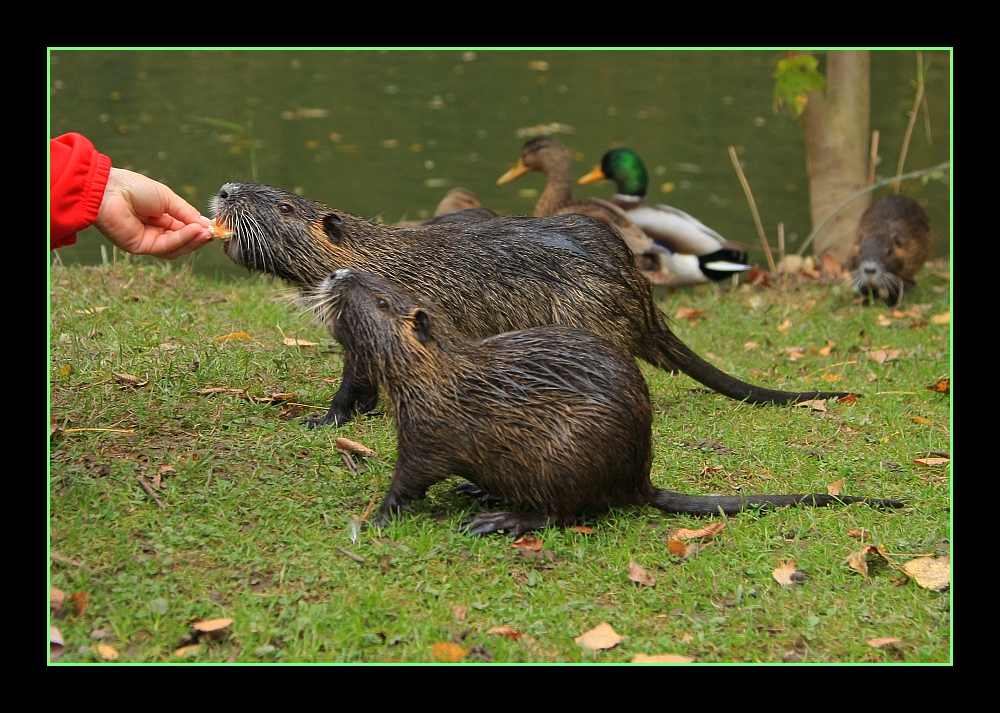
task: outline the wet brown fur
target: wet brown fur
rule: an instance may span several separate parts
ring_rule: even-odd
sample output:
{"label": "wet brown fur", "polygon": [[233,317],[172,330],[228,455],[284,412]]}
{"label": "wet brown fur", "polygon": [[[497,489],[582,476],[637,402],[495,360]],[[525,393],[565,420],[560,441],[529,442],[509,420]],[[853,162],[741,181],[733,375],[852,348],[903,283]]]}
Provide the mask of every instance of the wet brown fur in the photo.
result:
{"label": "wet brown fur", "polygon": [[889,195],[875,200],[860,218],[849,264],[852,284],[856,292],[884,299],[887,304],[899,304],[905,291],[914,287],[917,275],[931,255],[934,235],[929,216],[916,201],[903,196]]}
{"label": "wet brown fur", "polygon": [[[308,293],[336,269],[349,268],[375,273],[409,290],[416,298],[446,314],[467,337],[480,337],[547,324],[566,324],[601,335],[633,355],[666,370],[679,370],[730,398],[757,404],[788,404],[808,399],[844,396],[841,392],[785,392],[748,384],[728,375],[702,359],[671,332],[654,301],[651,286],[635,268],[630,250],[615,230],[596,219],[577,213],[541,218],[514,216],[406,228],[380,225],[273,187],[254,184],[225,184],[213,200],[215,223],[232,234],[224,247],[227,257],[249,269],[281,277]],[[365,378],[363,367],[347,359],[344,368],[344,379],[326,416],[310,424],[345,424],[354,414],[375,408],[379,390]]]}
{"label": "wet brown fur", "polygon": [[474,339],[461,334],[446,316],[418,302],[395,284],[370,273],[343,269],[334,273],[306,299],[350,358],[366,365],[367,376],[383,388],[391,404],[397,432],[398,456],[389,491],[374,521],[383,526],[398,510],[406,510],[433,485],[455,475],[467,480],[465,492],[528,508],[528,512],[481,513],[466,526],[473,535],[503,530],[516,535],[546,525],[568,526],[584,514],[618,507],[652,505],[670,513],[732,514],[751,506],[806,504],[816,506],[860,502],[887,507],[902,507],[898,501],[822,495],[691,496],[659,489],[650,482],[652,409],[645,380],[633,357],[596,334],[561,325],[550,325]]}

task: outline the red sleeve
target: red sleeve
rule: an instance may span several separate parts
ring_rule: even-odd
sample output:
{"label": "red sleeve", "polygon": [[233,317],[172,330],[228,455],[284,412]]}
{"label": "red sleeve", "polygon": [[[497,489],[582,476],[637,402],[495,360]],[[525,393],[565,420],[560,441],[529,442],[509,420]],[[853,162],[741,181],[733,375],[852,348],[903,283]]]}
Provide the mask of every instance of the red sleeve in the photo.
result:
{"label": "red sleeve", "polygon": [[78,232],[96,222],[111,168],[111,161],[109,157],[99,153],[88,139],[77,133],[69,133],[50,140],[50,250],[76,243]]}

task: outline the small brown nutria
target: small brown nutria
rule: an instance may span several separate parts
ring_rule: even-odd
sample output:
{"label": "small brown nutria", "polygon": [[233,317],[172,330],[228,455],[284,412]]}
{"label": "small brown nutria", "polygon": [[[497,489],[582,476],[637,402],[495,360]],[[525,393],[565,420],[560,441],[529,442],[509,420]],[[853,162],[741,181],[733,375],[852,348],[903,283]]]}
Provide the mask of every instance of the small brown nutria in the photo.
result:
{"label": "small brown nutria", "polygon": [[850,279],[855,292],[866,295],[869,302],[876,298],[882,298],[887,304],[894,305],[901,303],[904,289],[914,289],[916,276],[931,255],[934,235],[929,216],[917,202],[909,198],[896,195],[888,195],[875,200],[864,213],[860,219],[850,260]]}
{"label": "small brown nutria", "polygon": [[[789,404],[811,399],[843,397],[845,392],[789,392],[748,384],[718,369],[690,349],[671,331],[653,298],[651,284],[637,271],[630,251],[616,230],[599,220],[577,213],[541,218],[514,216],[406,228],[380,225],[274,187],[256,184],[232,183],[223,185],[211,202],[216,226],[225,236],[224,253],[237,264],[287,280],[306,293],[319,287],[328,275],[343,267],[375,273],[409,290],[421,302],[438,307],[467,337],[480,337],[549,324],[564,324],[601,335],[636,357],[671,372],[679,370],[729,398],[754,404]],[[311,426],[343,423],[377,406],[378,388],[367,378],[365,366],[347,357],[341,384],[325,417],[306,422]]]}
{"label": "small brown nutria", "polygon": [[315,311],[344,350],[388,396],[397,433],[397,460],[388,492],[372,523],[383,527],[399,510],[411,510],[412,502],[424,497],[429,487],[456,475],[467,481],[462,490],[485,499],[499,499],[529,511],[480,513],[465,526],[469,533],[479,535],[502,531],[515,535],[546,526],[569,526],[583,515],[620,507],[652,505],[668,513],[733,514],[750,507],[860,503],[889,508],[904,507],[902,501],[822,494],[695,496],[659,489],[649,480],[652,461],[652,409],[646,382],[633,357],[602,337],[565,325],[549,325],[472,339],[459,332],[445,315],[415,299],[397,285],[370,273],[340,268],[303,300]]}

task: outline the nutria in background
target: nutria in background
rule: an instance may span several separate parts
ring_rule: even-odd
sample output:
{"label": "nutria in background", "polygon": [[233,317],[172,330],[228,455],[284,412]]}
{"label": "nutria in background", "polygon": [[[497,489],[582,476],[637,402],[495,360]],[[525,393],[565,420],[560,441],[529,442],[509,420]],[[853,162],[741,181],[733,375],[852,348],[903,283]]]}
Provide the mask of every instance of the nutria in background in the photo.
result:
{"label": "nutria in background", "polygon": [[384,526],[399,510],[410,510],[412,501],[423,498],[430,486],[456,475],[469,481],[466,492],[500,499],[530,511],[481,513],[466,526],[472,535],[503,531],[516,535],[545,526],[569,526],[582,515],[618,507],[651,505],[669,513],[732,514],[752,506],[825,505],[861,502],[884,507],[903,507],[901,501],[813,494],[725,496],[692,496],[656,488],[649,479],[652,460],[652,409],[645,380],[633,357],[609,341],[592,333],[562,325],[549,325],[474,339],[462,335],[443,314],[416,301],[396,285],[371,273],[340,269],[305,298],[354,362],[365,365],[368,377],[383,388],[391,404],[399,451],[389,490],[373,523]]}
{"label": "nutria in background", "polygon": [[897,304],[901,301],[904,290],[914,288],[917,274],[931,255],[934,236],[929,216],[916,201],[903,196],[889,195],[875,200],[860,218],[850,261],[850,278],[855,291],[871,298],[882,298],[889,304]]}
{"label": "nutria in background", "polygon": [[[757,404],[788,404],[810,399],[844,397],[844,392],[787,392],[748,384],[719,370],[687,347],[669,328],[655,303],[650,284],[635,267],[632,254],[615,229],[598,220],[576,213],[540,218],[514,216],[404,228],[377,224],[271,186],[232,183],[222,186],[212,202],[216,229],[225,236],[224,254],[239,265],[286,279],[306,293],[320,286],[329,274],[344,267],[375,273],[407,289],[415,298],[445,314],[467,337],[479,337],[548,324],[565,324],[601,335],[629,353],[663,369],[681,371],[714,390],[736,400]],[[366,366],[346,357],[343,380],[326,416],[309,425],[344,424],[356,413],[374,409],[379,389],[367,376]]]}

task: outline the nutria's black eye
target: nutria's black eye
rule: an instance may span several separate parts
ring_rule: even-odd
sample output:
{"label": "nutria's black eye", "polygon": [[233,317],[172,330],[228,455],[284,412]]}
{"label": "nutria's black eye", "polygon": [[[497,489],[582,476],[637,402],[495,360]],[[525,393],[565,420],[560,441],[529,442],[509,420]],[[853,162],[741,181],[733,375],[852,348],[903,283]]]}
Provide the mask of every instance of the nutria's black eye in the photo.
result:
{"label": "nutria's black eye", "polygon": [[377,305],[378,309],[385,311],[389,309],[389,301],[384,298],[377,298]]}
{"label": "nutria's black eye", "polygon": [[278,208],[280,212],[285,215],[291,214],[295,211],[292,205],[288,203],[279,203]]}

